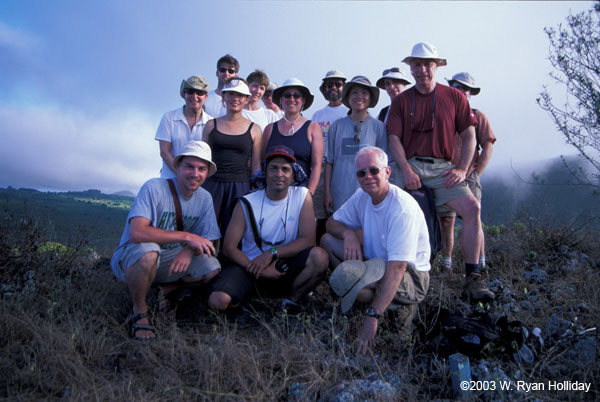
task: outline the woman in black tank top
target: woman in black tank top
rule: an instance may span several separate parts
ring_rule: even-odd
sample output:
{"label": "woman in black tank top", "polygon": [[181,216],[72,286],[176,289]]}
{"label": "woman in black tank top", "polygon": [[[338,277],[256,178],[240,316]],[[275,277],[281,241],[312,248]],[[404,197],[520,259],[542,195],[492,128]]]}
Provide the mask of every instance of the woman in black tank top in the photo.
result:
{"label": "woman in black tank top", "polygon": [[285,81],[283,85],[274,90],[272,96],[274,102],[279,105],[284,113],[284,117],[276,123],[271,123],[265,128],[261,154],[264,158],[267,148],[275,145],[284,145],[294,150],[298,162],[309,178],[307,186],[310,192],[314,194],[321,175],[324,146],[322,132],[318,124],[305,118],[300,112],[309,108],[315,98],[299,79],[292,78]]}
{"label": "woman in black tank top", "polygon": [[233,78],[226,83],[222,91],[226,112],[224,116],[209,121],[203,131],[203,140],[210,145],[212,153],[212,159],[217,166],[217,172],[206,181],[203,186],[212,196],[217,220],[221,230],[221,236],[224,237],[237,199],[250,191],[249,177],[260,167],[261,133],[260,128],[242,116],[242,110],[248,101],[250,94],[248,87],[243,79]]}

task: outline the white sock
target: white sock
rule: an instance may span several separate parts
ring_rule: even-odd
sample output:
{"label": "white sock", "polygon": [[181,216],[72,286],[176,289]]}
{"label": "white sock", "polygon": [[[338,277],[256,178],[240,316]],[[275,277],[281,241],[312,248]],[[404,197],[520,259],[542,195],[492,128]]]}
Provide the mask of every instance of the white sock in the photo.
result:
{"label": "white sock", "polygon": [[447,268],[450,269],[452,268],[452,258],[451,256],[445,257],[447,256],[442,256],[441,260],[441,264],[442,266]]}
{"label": "white sock", "polygon": [[486,260],[485,256],[480,256],[479,263],[481,268],[485,268],[486,266]]}

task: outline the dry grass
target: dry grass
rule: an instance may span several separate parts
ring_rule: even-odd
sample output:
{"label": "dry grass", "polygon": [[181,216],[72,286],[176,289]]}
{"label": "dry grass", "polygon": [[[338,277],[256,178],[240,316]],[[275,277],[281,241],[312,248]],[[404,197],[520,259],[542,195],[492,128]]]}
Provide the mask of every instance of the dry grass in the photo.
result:
{"label": "dry grass", "polygon": [[[206,310],[201,304],[189,299],[180,307],[177,326],[156,315],[159,339],[145,343],[128,339],[124,320],[131,308],[125,285],[114,280],[106,257],[96,260],[74,250],[45,250],[39,246],[45,243],[46,233],[34,224],[7,220],[0,227],[0,276],[2,283],[0,298],[0,398],[7,400],[137,400],[156,401],[173,400],[258,401],[289,400],[300,394],[302,400],[332,400],[342,385],[365,379],[385,381],[394,385],[396,393],[371,396],[375,400],[431,400],[452,398],[449,364],[431,345],[431,337],[435,332],[437,315],[442,307],[467,312],[479,308],[506,313],[510,318],[522,320],[529,329],[540,326],[546,341],[545,348],[535,349],[536,359],[532,364],[519,363],[504,355],[490,356],[483,359],[512,378],[535,382],[551,380],[592,382],[591,393],[514,393],[510,399],[571,400],[598,400],[599,372],[597,361],[587,365],[573,357],[573,344],[587,336],[597,336],[597,330],[578,336],[579,331],[599,325],[600,285],[597,242],[585,234],[518,223],[488,233],[489,277],[497,283],[498,301],[486,306],[469,306],[459,299],[461,279],[444,280],[433,269],[430,295],[420,308],[414,342],[408,350],[400,346],[392,323],[383,322],[372,355],[364,357],[354,356],[352,344],[359,321],[357,315],[339,316],[336,301],[326,283],[321,284],[308,301],[305,312],[299,319],[279,315],[277,300],[257,300],[252,304],[254,323],[240,327]],[[567,332],[554,335],[546,334],[546,324],[552,313],[571,324]],[[536,265],[549,275],[547,282],[536,284],[525,280],[524,273]],[[570,265],[574,253],[586,253],[590,258],[571,271],[564,268]],[[483,393],[475,396],[484,400],[509,399],[509,395]],[[523,309],[523,301],[533,305]]]}

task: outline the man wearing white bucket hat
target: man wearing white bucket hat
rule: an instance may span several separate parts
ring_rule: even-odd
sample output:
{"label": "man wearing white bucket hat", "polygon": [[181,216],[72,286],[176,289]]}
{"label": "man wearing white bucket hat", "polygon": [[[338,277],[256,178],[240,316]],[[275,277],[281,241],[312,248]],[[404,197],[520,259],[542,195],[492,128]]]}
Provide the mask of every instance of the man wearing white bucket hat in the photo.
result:
{"label": "man wearing white bucket hat", "polygon": [[[481,236],[480,205],[464,181],[475,150],[475,128],[477,121],[465,96],[456,89],[435,82],[435,74],[438,67],[447,65],[446,59],[440,58],[434,45],[426,43],[417,43],[412,49],[412,54],[402,61],[409,65],[416,85],[396,97],[392,102],[386,122],[390,151],[403,176],[405,187],[410,190],[415,190],[424,185],[433,190],[436,207],[446,205],[456,211],[463,219],[462,245],[465,259],[466,282],[462,293],[472,300],[492,300],[495,294],[488,289],[480,273],[479,256]],[[455,138],[456,134],[462,138],[461,159],[457,165],[451,163],[455,153]]]}
{"label": "man wearing white bucket hat", "polygon": [[211,160],[211,148],[203,141],[189,141],[174,160],[176,179],[151,179],[142,186],[129,212],[120,244],[115,251],[111,261],[111,267],[116,277],[127,283],[133,303],[133,313],[128,319],[130,337],[138,339],[148,339],[156,337],[155,329],[150,325],[146,296],[152,284],[157,284],[169,301],[169,294],[179,287],[206,282],[216,276],[220,269],[220,264],[216,258],[213,242],[220,237],[210,194],[200,187],[206,178],[216,172],[216,166]]}
{"label": "man wearing white bucket hat", "polygon": [[[496,138],[492,130],[489,122],[486,116],[479,109],[472,109],[477,119],[476,138],[477,145],[473,159],[469,167],[465,181],[475,197],[481,204],[482,193],[482,189],[480,181],[480,176],[483,172],[488,164],[492,154],[493,148]],[[442,269],[447,272],[452,272],[452,253],[454,241],[454,225],[456,213],[451,210],[439,214],[442,231],[443,246],[442,251]],[[446,79],[449,85],[463,92],[468,100],[472,96],[479,94],[480,88],[476,86],[474,77],[469,72],[460,72],[453,75],[451,79]],[[455,153],[453,163],[459,163],[461,156],[462,141],[460,136],[457,135]],[[480,249],[480,253],[479,262],[482,268],[485,267],[485,244],[483,230],[481,236],[482,241]]]}
{"label": "man wearing white bucket hat", "polygon": [[[344,314],[358,300],[369,305],[363,310],[364,320],[357,337],[357,353],[365,354],[375,338],[379,320],[387,310],[394,319],[389,322],[390,326],[398,325],[397,332],[406,343],[398,347],[407,347],[412,331],[412,321],[417,311],[417,304],[425,298],[429,285],[430,255],[429,236],[424,216],[417,202],[408,194],[396,186],[389,183],[390,169],[385,151],[378,147],[368,146],[358,150],[355,159],[355,171],[360,187],[327,221],[327,232],[321,240],[321,246],[328,252],[330,260],[336,268],[330,278],[330,284],[337,295],[342,297],[341,307]],[[360,228],[363,234],[362,241],[357,234]]]}

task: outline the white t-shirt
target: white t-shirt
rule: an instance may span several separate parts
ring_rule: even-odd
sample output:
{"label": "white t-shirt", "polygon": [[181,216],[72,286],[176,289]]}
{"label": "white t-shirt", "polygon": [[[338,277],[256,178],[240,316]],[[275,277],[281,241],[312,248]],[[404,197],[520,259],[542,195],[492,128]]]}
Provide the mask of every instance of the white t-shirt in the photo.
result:
{"label": "white t-shirt", "polygon": [[[176,157],[183,149],[184,144],[190,141],[202,141],[202,133],[205,125],[213,116],[204,111],[200,119],[191,130],[183,113],[183,107],[179,108],[164,114],[159,125],[154,140],[161,141],[171,142],[171,156]],[[160,178],[174,178],[176,175],[167,165],[163,160],[163,165],[161,171]]]}
{"label": "white t-shirt", "polygon": [[[326,146],[327,142],[327,134],[332,123],[336,120],[343,117],[347,116],[349,109],[345,105],[341,104],[341,105],[336,107],[332,107],[328,105],[321,109],[315,112],[312,117],[312,121],[316,122],[320,127],[323,135],[324,143]],[[325,146],[324,153],[323,161],[325,161],[327,147]]]}
{"label": "white t-shirt", "polygon": [[413,266],[419,271],[430,271],[430,248],[428,231],[424,215],[417,202],[410,195],[394,185],[390,184],[388,193],[385,199],[377,205],[373,205],[371,197],[360,188],[334,213],[333,218],[353,230],[363,228],[364,240],[363,248],[365,257],[369,259],[380,257],[386,261],[404,261]]}
{"label": "white t-shirt", "polygon": [[[245,206],[243,208],[246,219],[246,228],[242,240],[242,252],[251,260],[255,258],[272,247],[279,247],[290,243],[296,239],[298,235],[299,219],[302,206],[308,192],[308,188],[302,187],[290,186],[288,190],[288,196],[282,200],[274,201],[267,197],[264,190],[257,191],[244,196],[251,204],[259,233],[263,242],[261,251],[257,246],[252,231]],[[265,244],[265,240],[270,243],[276,243],[276,245]]]}
{"label": "white t-shirt", "polygon": [[276,113],[269,109],[262,107],[256,110],[243,109],[242,113],[243,117],[244,117],[260,126],[262,132],[264,132],[265,127],[269,124],[278,121],[279,119]]}
{"label": "white t-shirt", "polygon": [[204,104],[205,111],[210,115],[216,118],[224,116],[226,113],[226,108],[223,103],[222,96],[217,94],[214,89],[208,92],[208,96]]}

